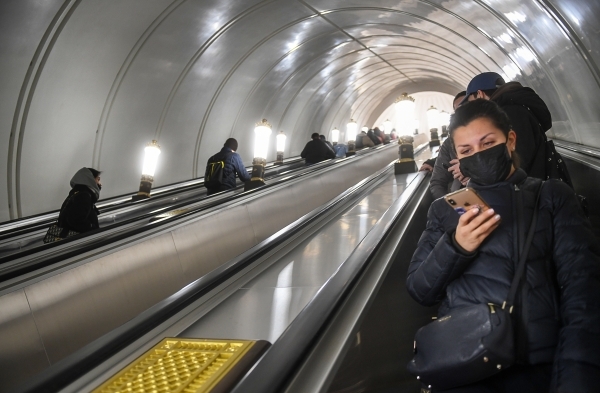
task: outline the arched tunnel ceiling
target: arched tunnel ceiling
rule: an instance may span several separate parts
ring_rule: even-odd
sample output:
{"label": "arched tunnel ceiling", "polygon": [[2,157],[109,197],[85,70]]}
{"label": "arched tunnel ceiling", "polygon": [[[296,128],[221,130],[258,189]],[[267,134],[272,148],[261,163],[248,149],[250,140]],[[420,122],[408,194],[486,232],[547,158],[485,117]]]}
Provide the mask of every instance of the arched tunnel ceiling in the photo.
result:
{"label": "arched tunnel ceiling", "polygon": [[252,160],[254,122],[266,117],[275,131],[284,130],[288,136],[287,156],[299,154],[312,131],[327,134],[335,126],[342,128],[352,116],[361,124],[372,124],[401,92],[437,91],[452,94],[464,89],[471,77],[483,71],[496,71],[535,89],[549,105],[555,122],[550,136],[597,147],[599,85],[600,81],[598,35],[600,5],[597,1],[433,0],[144,0],[113,1],[95,0],[8,0],[0,4],[0,112],[1,132],[0,183],[7,186],[0,194],[0,222],[57,208],[69,189],[68,180],[82,166],[95,166],[104,172],[103,197],[135,191],[140,177],[143,146],[154,138],[163,146],[154,186],[202,176],[206,159],[217,151],[228,136],[238,138],[240,153],[247,164]]}

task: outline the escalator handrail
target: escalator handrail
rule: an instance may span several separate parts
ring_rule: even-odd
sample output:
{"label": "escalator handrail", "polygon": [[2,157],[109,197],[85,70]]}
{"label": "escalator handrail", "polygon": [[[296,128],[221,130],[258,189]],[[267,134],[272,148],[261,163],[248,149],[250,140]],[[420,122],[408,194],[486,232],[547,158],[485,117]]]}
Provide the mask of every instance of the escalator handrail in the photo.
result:
{"label": "escalator handrail", "polygon": [[[48,227],[51,223],[55,222],[60,210],[55,210],[48,212],[42,213],[0,223],[0,240],[6,239],[9,236],[21,235]],[[202,188],[204,185],[204,177],[198,178],[162,186],[152,190],[153,198],[134,202],[135,206],[148,203],[164,198],[170,197],[179,193]],[[124,203],[131,202],[131,197],[136,193],[128,193],[100,201],[95,205],[101,210],[101,214],[105,214],[113,211],[122,208]],[[298,158],[294,158],[283,164],[286,166],[297,165],[302,159]],[[270,166],[268,170],[280,173],[282,167],[276,166]],[[186,184],[172,189],[164,190],[164,189],[171,186],[185,183]],[[23,225],[17,225],[19,222]]]}
{"label": "escalator handrail", "polygon": [[274,234],[254,247],[204,276],[196,280],[162,301],[144,311],[119,327],[109,332],[46,369],[29,380],[15,391],[21,393],[54,392],[64,387],[89,371],[161,323],[173,316],[242,269],[255,261],[318,220],[331,209],[346,203],[351,203],[362,197],[362,191],[367,187],[380,181],[393,166],[393,163],[362,180],[325,204],[313,210]]}
{"label": "escalator handrail", "polygon": [[[41,224],[48,224],[54,221],[58,215],[59,209],[47,212],[41,213],[2,222],[0,222],[0,234],[9,233],[9,231],[16,230],[33,226],[38,226]],[[179,192],[202,187],[204,183],[203,176],[196,179],[190,179],[180,182],[167,184],[153,189],[153,194],[157,196],[163,197],[167,195],[172,195],[171,191],[178,193]],[[124,202],[129,201],[132,196],[137,193],[133,192],[111,197],[100,201],[96,204],[98,208],[102,210],[102,213],[111,211],[115,208],[118,208]],[[283,165],[288,165],[295,164],[304,160],[298,156],[287,158]],[[357,155],[360,155],[383,148],[384,145],[377,145],[377,146],[357,151]],[[34,221],[15,228],[3,229],[3,227],[30,220]],[[179,184],[189,183],[194,182],[193,184],[187,184],[184,186],[176,188],[172,190],[162,191],[164,189]],[[280,168],[273,165],[271,168],[276,169]],[[147,200],[143,200],[136,203],[143,203]],[[251,166],[245,169],[251,170]],[[125,198],[125,201],[118,201]],[[34,220],[36,217],[40,220]]]}
{"label": "escalator handrail", "polygon": [[[47,228],[50,224],[54,223],[59,214],[59,210],[52,211],[7,221],[0,223],[0,241],[14,236],[18,236]],[[204,184],[203,176],[199,178],[188,180],[159,187],[153,190],[153,199],[147,199],[134,202],[135,205],[140,205],[152,202],[159,198],[167,198],[182,192],[190,191],[196,189],[202,188]],[[124,203],[131,202],[131,197],[136,193],[128,193],[100,201],[95,205],[101,210],[101,214],[109,213],[122,208]],[[286,173],[280,169],[300,163],[303,159],[297,156],[286,160],[283,166],[278,166],[272,165],[268,171],[275,170],[276,174],[282,174]],[[356,155],[361,155],[381,149],[384,145],[380,145],[366,149],[359,150]],[[196,181],[192,184],[188,184],[171,190],[161,191],[163,189],[174,185],[193,182],[191,181]],[[343,159],[337,158],[326,162],[330,164],[336,163]],[[13,224],[17,224],[22,221],[22,225],[10,227]],[[7,230],[2,228],[8,226]],[[35,220],[36,217],[40,219]]]}
{"label": "escalator handrail", "polygon": [[[290,180],[304,177],[315,174],[316,172],[334,169],[332,163],[349,162],[357,156],[352,156],[333,160],[324,161],[310,166],[310,169],[300,174],[284,176],[257,189],[231,195],[224,195],[220,198],[209,200],[204,204],[187,212],[162,219],[129,229],[119,231],[120,228],[145,219],[149,219],[165,212],[179,209],[194,203],[189,201],[178,204],[133,218],[83,234],[74,236],[57,242],[45,244],[0,258],[0,283],[45,267],[56,264],[64,260],[72,258],[97,248],[107,246],[115,242],[146,232],[155,230],[159,227],[185,219],[221,205],[229,203],[245,197],[253,193],[262,191],[279,185]],[[49,250],[61,247],[52,255],[48,255]],[[85,243],[76,242],[85,238]],[[23,261],[18,259],[29,258]]]}
{"label": "escalator handrail", "polygon": [[309,302],[277,340],[265,353],[252,369],[238,384],[230,393],[239,393],[251,391],[258,391],[262,393],[279,392],[282,386],[308,351],[336,308],[343,300],[375,253],[399,216],[404,212],[427,175],[423,172],[418,172],[402,194],[385,213],[343,264],[338,268],[336,272],[320,289],[313,299]]}

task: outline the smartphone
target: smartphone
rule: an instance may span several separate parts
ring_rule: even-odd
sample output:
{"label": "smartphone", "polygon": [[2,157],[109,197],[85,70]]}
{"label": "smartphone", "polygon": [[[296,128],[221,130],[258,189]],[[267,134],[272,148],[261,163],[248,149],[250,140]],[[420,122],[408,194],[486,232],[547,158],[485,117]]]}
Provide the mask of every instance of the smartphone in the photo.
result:
{"label": "smartphone", "polygon": [[474,207],[479,207],[480,212],[485,211],[490,208],[490,207],[476,191],[472,188],[467,187],[451,193],[443,197],[449,205],[460,215],[464,214],[470,209]]}
{"label": "smartphone", "polygon": [[443,168],[446,168],[444,169],[448,170],[450,166],[449,165],[449,164],[443,162],[442,164]]}

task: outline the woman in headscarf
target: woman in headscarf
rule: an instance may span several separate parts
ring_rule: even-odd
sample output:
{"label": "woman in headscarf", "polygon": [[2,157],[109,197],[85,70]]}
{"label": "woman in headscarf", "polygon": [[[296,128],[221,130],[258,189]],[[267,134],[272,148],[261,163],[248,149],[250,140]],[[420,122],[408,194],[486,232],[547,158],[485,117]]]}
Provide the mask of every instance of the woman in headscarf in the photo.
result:
{"label": "woman in headscarf", "polygon": [[58,225],[63,228],[80,233],[86,232],[99,228],[98,219],[98,210],[95,205],[99,197],[101,186],[101,172],[95,169],[84,167],[77,171],[70,182],[72,188],[62,205],[58,220]]}

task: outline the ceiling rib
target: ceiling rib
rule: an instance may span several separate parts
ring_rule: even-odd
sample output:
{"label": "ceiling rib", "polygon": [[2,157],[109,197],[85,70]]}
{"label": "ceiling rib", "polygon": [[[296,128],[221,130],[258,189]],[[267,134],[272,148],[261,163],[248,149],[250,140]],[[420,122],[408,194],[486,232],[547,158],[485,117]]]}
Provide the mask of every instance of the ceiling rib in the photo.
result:
{"label": "ceiling rib", "polygon": [[414,83],[414,81],[393,65],[384,59],[355,37],[326,17],[319,11],[307,3],[303,0],[296,0],[316,14],[321,18],[360,45],[370,52],[396,71],[409,80]]}

